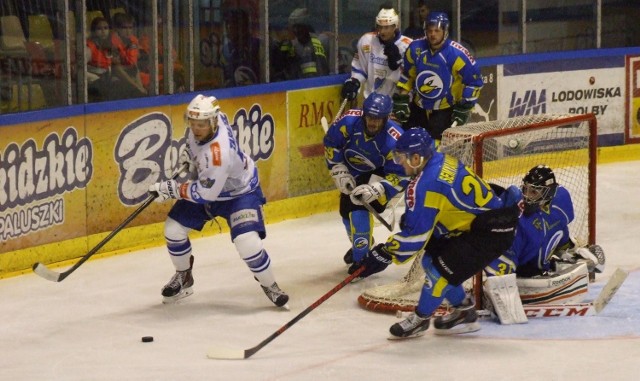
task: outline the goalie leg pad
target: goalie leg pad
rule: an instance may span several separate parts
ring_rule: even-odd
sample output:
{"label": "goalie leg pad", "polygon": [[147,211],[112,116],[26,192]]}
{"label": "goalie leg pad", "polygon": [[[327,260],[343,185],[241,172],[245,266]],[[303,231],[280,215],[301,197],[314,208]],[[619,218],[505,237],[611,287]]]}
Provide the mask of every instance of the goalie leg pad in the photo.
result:
{"label": "goalie leg pad", "polygon": [[538,276],[531,278],[518,278],[516,280],[522,302],[525,304],[568,304],[581,303],[586,296],[588,291],[588,272],[586,263],[579,262],[564,268],[560,271],[543,276]]}
{"label": "goalie leg pad", "polygon": [[525,313],[519,293],[515,274],[508,274],[510,275],[494,276],[488,277],[485,282],[484,289],[485,296],[489,299],[494,312],[497,316],[501,324],[506,325],[518,323],[527,323],[528,319]]}

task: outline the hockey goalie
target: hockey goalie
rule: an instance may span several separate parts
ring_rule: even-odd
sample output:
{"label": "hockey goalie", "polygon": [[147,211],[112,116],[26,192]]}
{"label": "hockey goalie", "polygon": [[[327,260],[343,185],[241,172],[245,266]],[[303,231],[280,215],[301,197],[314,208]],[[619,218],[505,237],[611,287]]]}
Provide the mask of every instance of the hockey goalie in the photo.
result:
{"label": "hockey goalie", "polygon": [[512,246],[508,251],[484,269],[486,278],[483,289],[487,308],[500,320],[501,324],[526,323],[527,319],[522,304],[566,304],[581,303],[587,294],[589,281],[604,270],[605,260],[604,253],[600,246],[577,247],[570,237],[569,225],[574,218],[573,205],[569,191],[558,183],[551,168],[543,164],[534,167],[524,176],[521,187],[511,186],[503,193],[503,197],[512,197],[521,200],[523,214],[519,219],[516,236]]}

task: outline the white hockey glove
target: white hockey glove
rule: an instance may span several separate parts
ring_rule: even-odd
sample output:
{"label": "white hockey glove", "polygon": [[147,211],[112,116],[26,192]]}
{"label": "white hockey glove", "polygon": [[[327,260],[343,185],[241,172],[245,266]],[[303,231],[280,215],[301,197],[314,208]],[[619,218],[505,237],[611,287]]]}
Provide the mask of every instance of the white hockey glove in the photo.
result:
{"label": "white hockey glove", "polygon": [[197,167],[191,158],[191,154],[189,148],[188,150],[188,145],[184,145],[180,150],[179,155],[179,163],[181,167],[186,169],[190,179],[194,179],[197,178]]}
{"label": "white hockey glove", "polygon": [[351,201],[356,205],[362,205],[365,203],[369,204],[375,201],[385,194],[384,186],[379,182],[375,182],[371,184],[365,184],[357,186],[351,193],[350,196]]}
{"label": "white hockey glove", "polygon": [[176,199],[180,199],[180,196],[177,182],[174,180],[166,180],[168,181],[159,182],[151,185],[148,190],[150,194],[157,195],[154,201],[157,202],[163,202],[171,198]]}
{"label": "white hockey glove", "polygon": [[348,169],[344,164],[340,163],[333,166],[331,169],[330,173],[333,179],[338,190],[345,195],[349,195],[355,187],[355,179],[350,173]]}

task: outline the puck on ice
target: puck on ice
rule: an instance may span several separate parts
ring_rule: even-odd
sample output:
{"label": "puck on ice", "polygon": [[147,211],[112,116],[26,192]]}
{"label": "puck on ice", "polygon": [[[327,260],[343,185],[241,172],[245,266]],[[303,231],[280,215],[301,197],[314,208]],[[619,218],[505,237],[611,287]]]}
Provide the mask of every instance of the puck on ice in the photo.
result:
{"label": "puck on ice", "polygon": [[153,342],[154,340],[155,339],[151,336],[143,336],[141,339],[141,341],[146,343],[149,342]]}

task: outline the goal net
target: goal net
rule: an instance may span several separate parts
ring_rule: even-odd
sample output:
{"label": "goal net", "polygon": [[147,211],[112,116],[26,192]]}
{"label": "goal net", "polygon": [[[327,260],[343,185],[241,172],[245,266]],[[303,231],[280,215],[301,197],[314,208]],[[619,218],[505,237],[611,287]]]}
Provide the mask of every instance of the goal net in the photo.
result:
{"label": "goal net", "polygon": [[[545,164],[553,169],[558,183],[569,190],[573,201],[575,217],[569,228],[572,237],[580,246],[595,243],[595,211],[597,124],[594,115],[567,115],[546,114],[522,116],[501,120],[468,124],[446,130],[443,135],[440,150],[456,157],[487,181],[501,186],[520,185],[523,177],[534,165]],[[418,255],[403,279],[396,282],[367,289],[359,296],[358,301],[364,308],[375,311],[412,311],[417,304],[424,279],[424,272]],[[465,288],[473,291],[478,307],[482,300],[482,274],[478,274],[471,280],[465,282]]]}

